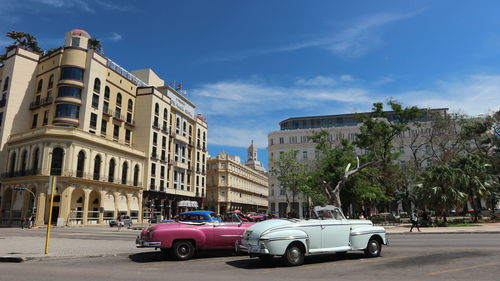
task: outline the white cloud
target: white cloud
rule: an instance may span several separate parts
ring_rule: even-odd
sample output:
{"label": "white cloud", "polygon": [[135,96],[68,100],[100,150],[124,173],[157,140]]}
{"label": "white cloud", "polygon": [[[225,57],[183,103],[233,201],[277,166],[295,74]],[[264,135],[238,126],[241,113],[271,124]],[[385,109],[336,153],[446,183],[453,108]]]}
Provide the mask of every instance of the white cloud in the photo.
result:
{"label": "white cloud", "polygon": [[115,32],[112,32],[112,35],[109,37],[103,39],[108,40],[115,42],[121,41],[123,39],[122,35],[119,34]]}
{"label": "white cloud", "polygon": [[316,76],[316,77],[309,79],[301,79],[297,80],[296,84],[306,86],[332,86],[337,85],[338,82],[336,78],[334,77],[320,76]]}
{"label": "white cloud", "polygon": [[415,13],[381,13],[368,16],[363,18],[359,18],[354,21],[347,27],[322,38],[306,40],[272,48],[252,50],[248,50],[235,54],[226,54],[222,56],[215,56],[202,60],[202,62],[215,62],[241,60],[250,57],[274,53],[294,51],[307,48],[323,48],[331,51],[338,56],[349,58],[362,56],[382,41],[378,31],[382,27],[395,22],[411,18],[420,12]]}
{"label": "white cloud", "polygon": [[120,4],[120,5],[113,4],[109,1],[95,0],[33,0],[31,1],[46,5],[57,8],[78,8],[85,12],[92,13],[96,13],[96,5],[98,9],[99,8],[121,12],[125,12],[131,9],[129,6]]}
{"label": "white cloud", "polygon": [[467,114],[472,115],[476,115],[500,110],[500,75],[489,75],[480,74],[476,75],[471,75],[460,80],[444,81],[438,81],[435,89],[418,91],[411,91],[398,95],[397,98],[408,104],[415,105],[422,107],[446,107],[453,111],[463,111]]}

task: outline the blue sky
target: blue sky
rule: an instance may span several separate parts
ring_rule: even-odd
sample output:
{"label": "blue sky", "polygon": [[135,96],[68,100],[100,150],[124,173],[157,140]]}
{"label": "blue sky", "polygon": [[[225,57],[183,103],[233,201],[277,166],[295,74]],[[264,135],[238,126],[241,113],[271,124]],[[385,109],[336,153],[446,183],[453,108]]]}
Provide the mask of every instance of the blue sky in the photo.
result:
{"label": "blue sky", "polygon": [[[336,114],[371,110],[371,103],[392,98],[405,104],[426,107],[448,107],[453,111],[475,115],[500,109],[500,1],[348,1],[281,1],[275,0],[253,1],[122,1],[88,0],[0,0],[0,35],[11,30],[28,32],[36,36],[44,49],[61,45],[65,32],[74,28],[82,28],[101,41],[106,55],[129,70],[151,68],[167,81],[182,82],[188,97],[196,103],[198,111],[206,116],[209,123],[209,153],[213,156],[222,151],[241,156],[242,160],[246,160],[246,148],[252,139],[259,146],[259,159],[267,165],[267,133],[279,129],[277,122],[295,116]],[[0,48],[9,41],[0,36]]]}

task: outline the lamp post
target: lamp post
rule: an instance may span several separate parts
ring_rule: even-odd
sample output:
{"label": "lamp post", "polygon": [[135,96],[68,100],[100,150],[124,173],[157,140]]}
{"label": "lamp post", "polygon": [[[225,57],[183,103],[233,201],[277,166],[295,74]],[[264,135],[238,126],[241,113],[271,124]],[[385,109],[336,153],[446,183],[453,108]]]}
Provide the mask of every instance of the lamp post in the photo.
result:
{"label": "lamp post", "polygon": [[33,196],[33,203],[32,214],[35,214],[36,206],[36,195],[29,189],[25,187],[20,186],[16,186],[12,189],[20,191],[26,191],[30,192]]}

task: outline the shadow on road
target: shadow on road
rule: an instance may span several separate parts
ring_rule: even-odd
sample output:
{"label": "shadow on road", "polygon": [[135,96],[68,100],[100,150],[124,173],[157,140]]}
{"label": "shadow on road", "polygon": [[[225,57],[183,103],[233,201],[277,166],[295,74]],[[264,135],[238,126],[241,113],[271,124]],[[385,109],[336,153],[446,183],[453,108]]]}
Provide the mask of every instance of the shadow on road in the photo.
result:
{"label": "shadow on road", "polygon": [[[148,252],[133,254],[128,257],[132,260],[137,263],[142,263],[155,262],[166,261],[177,262],[160,251],[151,251],[153,252]],[[196,252],[192,258],[192,260],[201,259],[217,258],[235,256],[236,254],[232,251],[216,250],[218,251],[200,251]]]}
{"label": "shadow on road", "polygon": [[[256,269],[271,268],[286,267],[282,262],[279,257],[275,257],[271,262],[264,262],[257,258],[248,258],[237,260],[229,261],[225,263],[229,265],[238,268],[251,270]],[[328,254],[320,255],[306,256],[303,265],[314,264],[318,264],[332,262],[347,260],[360,260],[366,257],[362,253],[349,253],[345,254]]]}

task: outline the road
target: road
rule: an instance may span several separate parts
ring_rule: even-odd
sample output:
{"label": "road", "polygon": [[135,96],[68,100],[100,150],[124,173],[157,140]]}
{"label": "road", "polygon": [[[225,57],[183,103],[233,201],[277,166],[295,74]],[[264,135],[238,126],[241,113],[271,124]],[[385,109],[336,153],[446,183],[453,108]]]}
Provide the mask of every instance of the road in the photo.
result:
{"label": "road", "polygon": [[0,281],[48,280],[52,281],[63,280],[79,281],[84,280],[149,280],[221,280],[241,281],[250,280],[328,280],[334,279],[346,281],[355,280],[403,280],[407,281],[440,280],[480,280],[491,281],[500,280],[500,234],[407,234],[405,235],[389,235],[390,245],[383,248],[382,257],[370,259],[364,258],[361,252],[349,253],[342,257],[335,255],[324,255],[307,257],[304,265],[299,267],[284,267],[278,259],[268,264],[263,264],[257,259],[250,259],[245,256],[236,256],[229,252],[201,252],[193,260],[180,262],[169,260],[158,251],[154,252],[136,253],[126,256],[36,261],[18,264],[8,263],[0,264]]}

